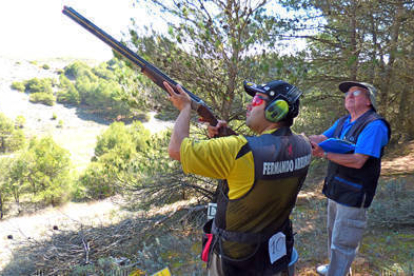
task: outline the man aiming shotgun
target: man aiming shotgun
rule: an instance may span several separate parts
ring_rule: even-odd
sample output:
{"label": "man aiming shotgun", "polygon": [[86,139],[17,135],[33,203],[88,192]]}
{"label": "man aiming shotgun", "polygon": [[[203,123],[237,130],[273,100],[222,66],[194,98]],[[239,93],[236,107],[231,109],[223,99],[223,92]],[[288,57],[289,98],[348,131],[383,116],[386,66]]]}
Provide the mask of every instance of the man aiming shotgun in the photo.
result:
{"label": "man aiming shotgun", "polygon": [[[172,158],[181,161],[184,173],[192,173],[224,180],[220,185],[216,217],[204,226],[205,240],[202,252],[202,259],[208,262],[209,275],[283,275],[290,261],[293,248],[293,237],[291,223],[289,216],[295,204],[297,195],[306,177],[311,158],[311,146],[309,141],[302,136],[293,134],[290,128],[299,112],[299,99],[301,91],[289,83],[279,80],[275,80],[262,85],[257,85],[250,82],[244,82],[245,91],[254,98],[247,108],[246,125],[259,136],[250,137],[238,135],[199,141],[189,138],[189,128],[191,109],[191,98],[177,85],[178,95],[168,83],[164,83],[170,95],[169,99],[180,112],[175,124],[169,146],[169,153]],[[210,127],[211,136],[216,134],[225,122],[220,122],[216,127]]]}
{"label": "man aiming shotgun", "polygon": [[[293,133],[290,128],[299,113],[299,98],[302,93],[298,88],[282,80],[274,80],[260,86],[250,82],[244,82],[244,89],[252,97],[252,102],[248,105],[246,123],[248,127],[259,135],[252,137],[237,135],[226,127],[224,121],[218,121],[204,103],[197,97],[179,85],[152,65],[115,40],[72,9],[65,7],[63,12],[125,57],[141,68],[142,72],[158,85],[169,93],[169,98],[180,113],[175,124],[168,150],[171,157],[181,162],[185,173],[192,173],[223,180],[219,187],[216,217],[205,225],[205,241],[202,252],[202,259],[208,262],[209,275],[281,275],[286,272],[290,261],[294,243],[291,222],[289,217],[295,204],[298,193],[306,177],[311,158],[311,145],[307,139]],[[210,136],[226,136],[221,138],[198,141],[189,138],[189,129],[191,110],[195,110],[204,120],[210,123]]]}

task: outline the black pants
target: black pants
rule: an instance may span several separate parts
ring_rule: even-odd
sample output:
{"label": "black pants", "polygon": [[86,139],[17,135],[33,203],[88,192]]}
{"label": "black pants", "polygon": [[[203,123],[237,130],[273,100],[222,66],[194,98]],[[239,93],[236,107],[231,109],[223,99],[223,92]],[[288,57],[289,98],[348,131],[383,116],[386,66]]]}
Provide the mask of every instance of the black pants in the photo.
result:
{"label": "black pants", "polygon": [[[225,273],[223,270],[222,264],[218,256],[216,256],[218,255],[213,253],[208,273],[209,276],[226,276],[241,275],[239,274]],[[287,270],[285,270],[272,274],[267,274],[270,276],[288,276],[288,274]],[[253,275],[262,276],[261,274],[257,273],[254,270],[250,271],[246,271],[244,272],[249,274],[242,274],[245,275]]]}

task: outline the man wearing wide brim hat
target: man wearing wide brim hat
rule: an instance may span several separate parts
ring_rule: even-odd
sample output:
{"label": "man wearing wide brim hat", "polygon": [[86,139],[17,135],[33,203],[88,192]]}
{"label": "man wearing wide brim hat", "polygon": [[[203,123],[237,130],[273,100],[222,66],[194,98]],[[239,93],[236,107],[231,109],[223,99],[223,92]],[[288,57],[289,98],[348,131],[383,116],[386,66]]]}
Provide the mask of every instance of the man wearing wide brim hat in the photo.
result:
{"label": "man wearing wide brim hat", "polygon": [[[348,274],[354,259],[364,231],[367,225],[366,213],[374,197],[380,173],[382,153],[390,138],[391,132],[388,122],[377,114],[376,91],[374,86],[365,82],[347,81],[339,84],[339,90],[345,94],[345,107],[349,113],[338,120],[327,130],[321,135],[310,136],[314,156],[325,158],[329,161],[327,176],[324,183],[323,192],[328,199],[327,215],[328,241],[328,250],[329,264],[318,266],[317,271],[320,275],[339,276],[344,276]],[[348,146],[349,152],[344,152],[344,143]]]}

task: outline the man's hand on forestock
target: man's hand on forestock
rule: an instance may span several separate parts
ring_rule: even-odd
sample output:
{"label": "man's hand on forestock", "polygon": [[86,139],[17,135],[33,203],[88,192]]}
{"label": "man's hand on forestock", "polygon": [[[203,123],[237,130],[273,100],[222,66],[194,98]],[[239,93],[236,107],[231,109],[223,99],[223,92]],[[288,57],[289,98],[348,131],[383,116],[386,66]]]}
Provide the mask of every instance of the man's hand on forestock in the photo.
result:
{"label": "man's hand on forestock", "polygon": [[176,93],[169,83],[163,82],[164,86],[170,95],[169,99],[173,104],[180,112],[175,122],[169,145],[168,150],[170,157],[176,160],[181,161],[180,149],[183,139],[189,136],[189,129],[191,113],[191,99],[189,95],[178,84],[176,87],[178,93]]}
{"label": "man's hand on forestock", "polygon": [[312,155],[318,157],[324,157],[324,150],[315,142],[311,140],[312,150]]}
{"label": "man's hand on forestock", "polygon": [[191,99],[189,95],[183,90],[179,84],[177,84],[176,88],[178,92],[177,94],[168,82],[163,82],[164,86],[167,90],[170,95],[169,94],[169,99],[178,110],[181,111],[185,108],[190,108],[191,110]]}
{"label": "man's hand on forestock", "polygon": [[309,138],[310,141],[315,143],[319,143],[326,140],[327,138],[326,136],[322,135],[310,135]]}

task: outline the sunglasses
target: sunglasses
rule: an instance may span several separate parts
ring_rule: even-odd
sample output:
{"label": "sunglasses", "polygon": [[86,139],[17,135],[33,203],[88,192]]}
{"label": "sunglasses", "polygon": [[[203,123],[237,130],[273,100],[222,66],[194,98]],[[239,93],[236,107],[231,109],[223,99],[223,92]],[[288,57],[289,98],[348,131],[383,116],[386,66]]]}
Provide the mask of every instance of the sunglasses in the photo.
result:
{"label": "sunglasses", "polygon": [[347,97],[351,95],[353,95],[355,97],[359,96],[359,94],[360,96],[362,92],[361,90],[357,90],[352,92],[347,92],[345,93],[345,97]]}
{"label": "sunglasses", "polygon": [[255,95],[252,100],[252,107],[258,106],[269,100],[259,95]]}

